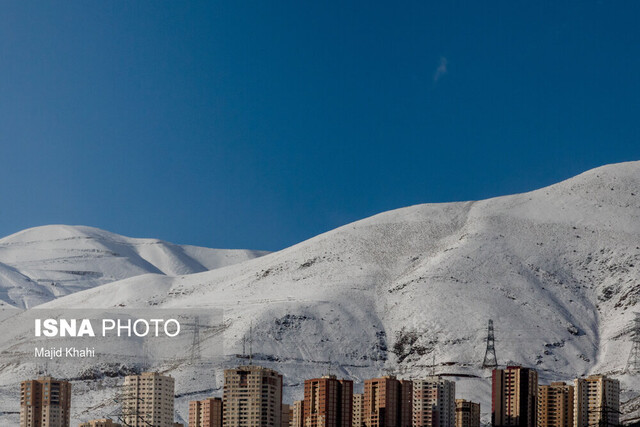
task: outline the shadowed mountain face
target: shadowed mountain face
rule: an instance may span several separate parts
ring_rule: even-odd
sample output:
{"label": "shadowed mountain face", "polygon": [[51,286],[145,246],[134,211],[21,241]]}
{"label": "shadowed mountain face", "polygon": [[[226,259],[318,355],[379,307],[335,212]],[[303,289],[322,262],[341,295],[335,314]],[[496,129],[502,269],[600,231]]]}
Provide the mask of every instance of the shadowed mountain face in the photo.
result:
{"label": "shadowed mountain face", "polygon": [[[435,359],[435,372],[459,375],[458,397],[481,401],[485,421],[490,411],[490,383],[480,365],[484,355],[487,320],[494,319],[498,363],[535,366],[543,382],[568,379],[594,372],[608,373],[622,380],[625,400],[637,397],[638,378],[622,374],[631,345],[629,334],[620,333],[638,310],[640,294],[640,161],[598,168],[561,183],[532,192],[475,202],[419,205],[387,212],[347,225],[281,251],[204,273],[176,276],[141,275],[63,297],[42,306],[50,308],[97,307],[216,307],[224,309],[225,327],[223,336],[204,338],[201,344],[204,355],[224,341],[225,359],[210,366],[219,383],[191,374],[185,360],[165,369],[177,378],[183,395],[198,399],[219,389],[222,369],[243,362],[234,356],[242,351],[242,342],[253,323],[254,361],[284,373],[287,402],[300,397],[302,380],[324,374],[331,359],[336,374],[358,380],[391,372],[410,379],[430,374]],[[178,402],[178,411],[186,411],[186,400]],[[9,369],[0,373],[0,378],[12,375]]]}
{"label": "shadowed mountain face", "polygon": [[0,301],[22,308],[29,308],[65,295],[111,282],[149,273],[173,276],[203,272],[266,254],[260,251],[224,250],[177,245],[153,239],[133,239],[91,227],[58,225],[52,225],[29,229],[0,239]]}

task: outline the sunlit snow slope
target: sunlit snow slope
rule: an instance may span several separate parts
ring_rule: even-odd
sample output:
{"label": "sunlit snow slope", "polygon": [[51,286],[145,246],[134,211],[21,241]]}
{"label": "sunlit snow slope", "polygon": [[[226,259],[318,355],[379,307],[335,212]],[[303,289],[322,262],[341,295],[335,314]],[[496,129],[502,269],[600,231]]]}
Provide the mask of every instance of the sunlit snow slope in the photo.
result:
{"label": "sunlit snow slope", "polygon": [[[626,416],[631,418],[640,384],[637,378],[623,373],[631,345],[629,333],[621,333],[640,306],[640,161],[596,168],[564,182],[532,192],[473,202],[419,205],[387,212],[339,228],[276,253],[208,272],[170,277],[153,275],[133,277],[60,298],[43,307],[85,307],[223,307],[226,328],[222,336],[202,336],[202,352],[205,356],[224,343],[225,359],[197,372],[188,360],[158,361],[154,368],[175,376],[178,387],[177,415],[186,418],[187,400],[221,392],[221,369],[244,362],[235,355],[242,352],[242,342],[253,323],[254,361],[284,373],[286,402],[301,396],[303,379],[326,373],[331,359],[334,373],[358,381],[390,372],[411,379],[434,372],[456,375],[458,396],[482,402],[483,420],[488,421],[490,390],[489,372],[480,367],[484,355],[487,320],[494,319],[498,362],[534,366],[540,373],[541,381],[565,380],[595,372],[609,374],[622,380]],[[76,417],[88,416],[91,408],[114,409],[105,404],[106,387],[102,395],[89,393],[80,397]],[[9,364],[0,374],[5,382],[18,371]],[[61,368],[57,375],[72,378],[71,368]]]}

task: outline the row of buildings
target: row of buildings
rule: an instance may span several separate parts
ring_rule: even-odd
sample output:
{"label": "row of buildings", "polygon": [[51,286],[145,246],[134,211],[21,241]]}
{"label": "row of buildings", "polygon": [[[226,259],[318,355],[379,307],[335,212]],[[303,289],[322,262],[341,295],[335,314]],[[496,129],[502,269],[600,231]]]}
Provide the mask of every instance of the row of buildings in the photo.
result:
{"label": "row of buildings", "polygon": [[601,375],[596,375],[575,379],[571,385],[561,382],[553,382],[549,385],[538,385],[538,373],[533,369],[516,366],[509,366],[505,369],[495,369],[492,373],[492,426],[543,427],[582,427],[615,426],[620,425],[620,381]]}
{"label": "row of buildings", "polygon": [[[387,376],[365,380],[363,393],[353,393],[353,382],[331,375],[305,380],[304,399],[288,405],[282,402],[283,377],[276,370],[250,365],[225,370],[223,396],[189,402],[189,427],[476,427],[480,427],[480,404],[456,398],[455,382],[433,375],[416,381]],[[549,385],[539,385],[536,370],[517,366],[492,371],[492,425],[498,427],[586,427],[619,425],[619,381],[599,375],[575,379],[572,385],[557,381]],[[100,419],[83,423],[79,427],[109,427],[132,426],[176,427],[182,425],[174,422],[174,378],[153,372],[126,377],[118,400],[121,405],[120,424],[108,419]],[[69,414],[71,400],[71,385],[67,382],[45,377],[37,380],[22,382],[20,427],[70,427]]]}
{"label": "row of buildings", "polygon": [[[275,371],[257,366],[242,366],[235,369],[226,370],[223,397],[190,402],[189,413],[189,427],[201,427],[280,426],[285,427],[408,426],[455,427],[456,423],[455,383],[435,376],[419,381],[402,380],[391,376],[366,380],[363,394],[354,394],[352,380],[338,379],[333,374],[306,380],[304,386],[304,399],[290,405],[282,403],[282,376]],[[459,400],[460,414],[458,427],[480,427],[480,411],[479,404]],[[471,407],[465,418],[461,415]]]}
{"label": "row of buildings", "polygon": [[[139,375],[126,376],[121,392],[117,398],[121,405],[121,412],[118,417],[123,423],[117,423],[110,419],[96,419],[80,424],[80,427],[122,427],[126,426],[185,427],[180,423],[174,422],[174,407],[175,393],[174,378],[154,372],[150,372]],[[51,377],[42,377],[35,380],[23,381],[21,385],[21,392],[20,427],[70,427],[71,391],[71,385],[68,381],[58,380]]]}

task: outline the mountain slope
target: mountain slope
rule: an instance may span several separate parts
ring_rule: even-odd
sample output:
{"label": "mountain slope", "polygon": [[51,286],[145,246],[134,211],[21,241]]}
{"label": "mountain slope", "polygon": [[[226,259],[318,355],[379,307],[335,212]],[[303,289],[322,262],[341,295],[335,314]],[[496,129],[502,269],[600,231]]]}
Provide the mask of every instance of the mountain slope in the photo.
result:
{"label": "mountain slope", "polygon": [[[276,253],[216,270],[178,277],[142,275],[66,296],[42,306],[47,308],[94,307],[224,308],[225,327],[223,335],[204,336],[201,344],[203,355],[213,354],[224,339],[224,356],[199,371],[180,355],[172,362],[156,360],[153,367],[176,376],[179,390],[178,412],[185,416],[187,400],[221,392],[221,369],[243,363],[237,356],[252,324],[255,361],[284,373],[286,401],[301,397],[301,380],[326,373],[330,359],[337,374],[358,380],[391,372],[410,379],[426,375],[433,370],[458,378],[457,396],[482,402],[483,419],[488,420],[490,392],[489,373],[480,367],[484,353],[487,321],[493,318],[496,328],[496,347],[499,364],[514,363],[537,367],[543,383],[601,371],[622,379],[625,400],[636,398],[640,385],[637,377],[622,374],[630,347],[630,334],[619,334],[640,304],[640,161],[597,168],[564,182],[532,192],[474,202],[419,205],[387,212],[339,228]],[[85,407],[105,403],[89,393],[80,397]],[[8,362],[0,377],[5,382],[17,373]],[[58,375],[72,377],[75,367],[58,366]],[[213,378],[197,372],[213,372]]]}
{"label": "mountain slope", "polygon": [[0,239],[0,300],[18,307],[32,307],[65,295],[115,281],[143,274],[154,273],[174,276],[201,272],[243,261],[266,254],[265,252],[242,250],[224,250],[175,245],[155,239],[133,239],[95,228],[82,226],[52,225],[28,229]]}

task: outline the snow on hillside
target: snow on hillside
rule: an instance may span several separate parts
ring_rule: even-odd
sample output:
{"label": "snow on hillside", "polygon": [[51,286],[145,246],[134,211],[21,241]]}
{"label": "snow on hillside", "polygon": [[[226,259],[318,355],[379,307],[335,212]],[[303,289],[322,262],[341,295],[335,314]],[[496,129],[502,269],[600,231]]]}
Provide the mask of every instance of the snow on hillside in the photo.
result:
{"label": "snow on hillside", "polygon": [[[221,394],[222,370],[244,362],[237,357],[253,323],[254,362],[279,370],[285,377],[285,403],[301,397],[303,380],[326,373],[331,359],[334,373],[357,381],[391,372],[405,378],[418,378],[434,371],[458,379],[457,396],[482,402],[482,418],[488,421],[490,408],[490,372],[481,369],[488,319],[494,319],[498,363],[531,365],[539,371],[542,383],[594,373],[605,373],[621,379],[626,412],[637,406],[640,380],[623,372],[631,345],[629,334],[620,334],[640,305],[640,161],[598,168],[553,186],[527,193],[474,202],[419,205],[387,212],[339,228],[276,253],[211,271],[174,277],[142,275],[65,296],[42,306],[47,308],[98,307],[124,307],[223,308],[225,332],[202,336],[202,351],[205,356],[224,344],[224,357],[191,364],[187,360],[157,361],[150,366],[177,377],[178,415],[186,420],[187,400]],[[116,378],[104,378],[77,383],[75,418],[104,415],[114,409],[106,397]],[[10,385],[29,369],[8,359],[0,366],[0,394],[11,395]],[[75,378],[78,366],[58,366],[55,376]]]}
{"label": "snow on hillside", "polygon": [[155,239],[133,239],[91,227],[79,226],[52,225],[28,229],[0,239],[0,301],[22,308],[29,308],[68,294],[107,283],[149,273],[163,274],[173,276],[202,272],[254,258],[266,252],[243,250],[225,250],[176,245]]}

